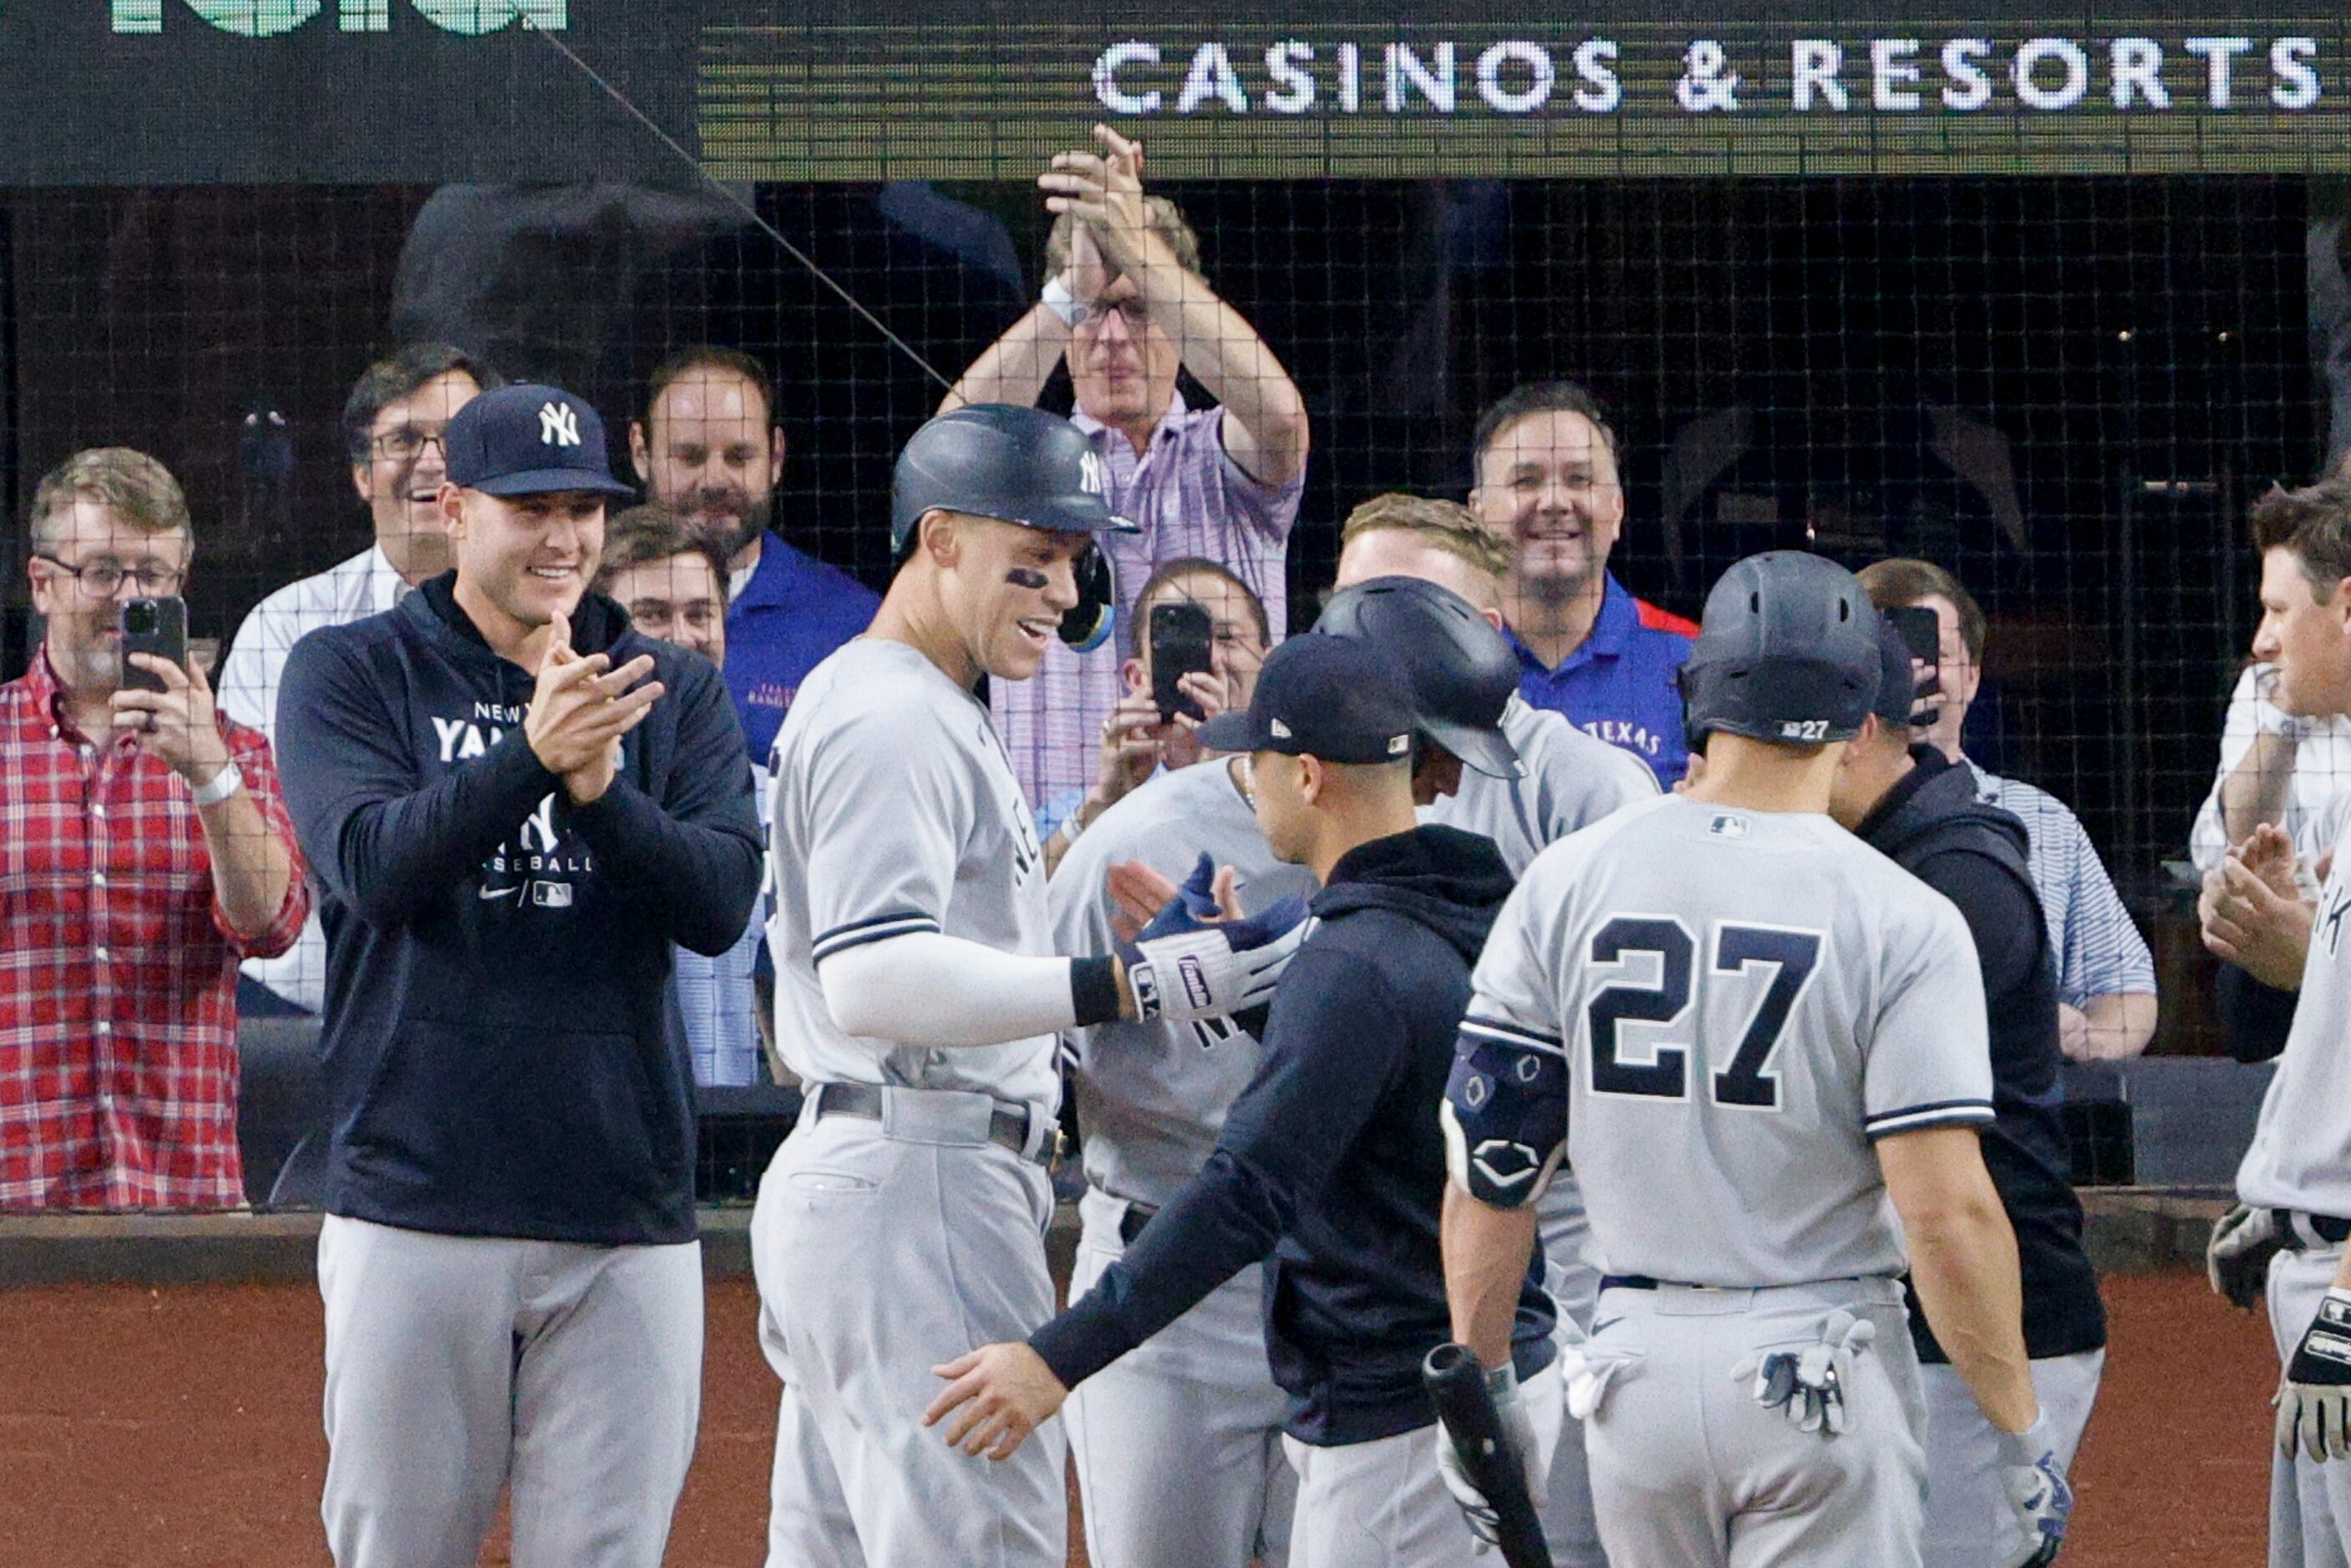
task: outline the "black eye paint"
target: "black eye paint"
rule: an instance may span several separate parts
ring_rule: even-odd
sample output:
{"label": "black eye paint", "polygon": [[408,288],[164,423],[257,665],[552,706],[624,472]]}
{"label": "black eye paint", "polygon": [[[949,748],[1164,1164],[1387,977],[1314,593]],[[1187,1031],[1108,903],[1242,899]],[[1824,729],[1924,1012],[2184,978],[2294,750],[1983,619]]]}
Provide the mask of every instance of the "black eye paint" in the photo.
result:
{"label": "black eye paint", "polygon": [[1049,580],[1045,574],[1031,568],[1015,566],[1007,572],[1007,581],[1012,586],[1031,591],[1041,590],[1049,587]]}

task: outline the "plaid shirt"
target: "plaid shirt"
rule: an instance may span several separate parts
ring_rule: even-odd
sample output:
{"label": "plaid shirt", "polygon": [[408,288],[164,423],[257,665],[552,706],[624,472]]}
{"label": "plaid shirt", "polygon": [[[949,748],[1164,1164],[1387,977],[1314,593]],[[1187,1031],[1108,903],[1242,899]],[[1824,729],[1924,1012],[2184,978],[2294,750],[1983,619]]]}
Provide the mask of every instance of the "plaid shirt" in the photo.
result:
{"label": "plaid shirt", "polygon": [[1126,436],[1080,410],[1071,417],[1105,461],[1112,509],[1137,523],[1140,533],[1100,535],[1116,575],[1118,627],[1105,645],[1082,656],[1057,640],[1049,645],[1038,676],[1029,680],[990,683],[995,719],[1013,769],[1032,809],[1042,808],[1095,781],[1101,728],[1125,691],[1120,670],[1129,649],[1135,597],[1155,568],[1175,559],[1202,556],[1229,568],[1258,595],[1267,611],[1271,640],[1279,643],[1286,630],[1286,543],[1302,496],[1303,476],[1277,490],[1263,485],[1242,471],[1222,448],[1222,409],[1187,410],[1177,394],[1139,457]]}
{"label": "plaid shirt", "polygon": [[309,905],[303,867],[266,742],[256,731],[221,719],[230,752],[264,817],[294,858],[294,877],[269,929],[249,941],[234,934],[215,897],[203,828],[184,780],[127,739],[94,746],[75,726],[45,649],[24,677],[0,686],[0,1207],[225,1208],[245,1201],[235,1114],[238,1070],[235,992],[241,957],[282,952],[295,941]]}

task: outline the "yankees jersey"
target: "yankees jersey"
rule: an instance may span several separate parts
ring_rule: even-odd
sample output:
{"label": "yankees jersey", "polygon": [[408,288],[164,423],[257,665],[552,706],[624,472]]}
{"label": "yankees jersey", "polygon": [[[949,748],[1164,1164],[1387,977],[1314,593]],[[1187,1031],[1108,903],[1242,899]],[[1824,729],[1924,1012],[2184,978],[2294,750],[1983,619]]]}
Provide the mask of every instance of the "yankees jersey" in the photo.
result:
{"label": "yankees jersey", "polygon": [[[1970,938],[1955,907],[1823,815],[1755,812],[1671,795],[1625,811],[1542,853],[1505,905],[1479,963],[1460,1046],[1468,1061],[1493,1046],[1497,1065],[1551,1064],[1551,1071],[1520,1075],[1563,1097],[1567,1163],[1582,1183],[1604,1271],[1702,1285],[1757,1287],[1899,1272],[1904,1254],[1870,1142],[1880,1136],[1993,1119],[1985,1005]],[[1457,1067],[1452,1114],[1468,1126],[1478,1119]],[[1518,1150],[1528,1185],[1549,1148]],[[1489,1074],[1498,1105],[1510,1086]],[[1529,1123],[1557,1130],[1558,1115]]]}
{"label": "yankees jersey", "polygon": [[1051,1035],[978,1047],[932,1048],[850,1035],[834,1023],[817,973],[820,960],[860,945],[914,932],[939,932],[1019,955],[1050,956],[1042,855],[1031,817],[985,705],[905,643],[861,637],[824,659],[804,680],[776,739],[771,845],[776,904],[767,929],[776,971],[777,1044],[788,1064],[805,1080],[986,1092],[1004,1100],[1052,1106],[1060,1096]]}
{"label": "yankees jersey", "polygon": [[1576,728],[1558,712],[1534,707],[1514,693],[1504,711],[1500,727],[1526,764],[1525,777],[1505,781],[1464,767],[1457,794],[1440,799],[1417,814],[1422,824],[1449,826],[1494,840],[1512,875],[1522,875],[1541,849],[1623,806],[1656,797],[1658,789],[1655,774],[1636,755]]}
{"label": "yankees jersey", "polygon": [[[1085,1177],[1110,1195],[1155,1207],[1163,1205],[1196,1174],[1217,1142],[1227,1112],[1256,1070],[1259,1043],[1235,1021],[1225,1019],[1182,1024],[1113,1023],[1071,1032]],[[1288,895],[1311,897],[1318,888],[1311,871],[1276,862],[1227,761],[1213,761],[1158,774],[1110,807],[1079,836],[1050,881],[1048,899],[1057,951],[1110,951],[1113,903],[1104,888],[1109,867],[1138,859],[1176,882],[1188,877],[1202,851],[1235,868],[1243,910],[1255,914]]]}
{"label": "yankees jersey", "polygon": [[2334,839],[2334,864],[2319,893],[2305,964],[2289,1032],[2237,1179],[2239,1197],[2248,1204],[2285,1208],[2340,1218],[2351,1218],[2351,943],[2346,940],[2351,912],[2351,835],[2343,825],[2351,815],[2341,815]]}

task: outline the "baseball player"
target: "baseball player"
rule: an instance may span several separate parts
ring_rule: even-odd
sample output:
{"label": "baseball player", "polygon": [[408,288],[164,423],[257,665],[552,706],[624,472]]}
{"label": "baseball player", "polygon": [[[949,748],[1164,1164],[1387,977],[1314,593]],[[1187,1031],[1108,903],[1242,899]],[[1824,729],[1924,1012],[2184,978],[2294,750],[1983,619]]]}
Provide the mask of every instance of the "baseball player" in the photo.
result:
{"label": "baseball player", "polygon": [[[1488,631],[1508,555],[1456,504],[1395,494],[1369,501],[1348,518],[1335,597],[1317,628],[1369,637],[1404,659],[1423,725],[1416,799],[1452,787],[1419,815],[1494,838],[1514,875],[1548,842],[1656,789],[1640,761],[1517,699],[1517,670],[1501,637]],[[1089,1557],[1102,1568],[1282,1561],[1295,1479],[1280,1454],[1282,1399],[1264,1355],[1260,1269],[1252,1263],[1168,1328],[1072,1391],[1063,1413],[1083,1501]],[[1184,1031],[1114,1023],[1073,1034],[1074,1085],[1088,1179],[1071,1295],[1081,1297],[1150,1219],[1207,1161],[1229,1106],[1256,1069],[1259,1042],[1234,1021]],[[1253,912],[1312,886],[1306,873],[1276,860],[1247,803],[1239,758],[1165,774],[1141,785],[1087,826],[1049,889],[1056,939],[1064,950],[1095,950],[1115,935],[1122,909],[1111,882],[1144,888],[1129,915],[1138,920],[1166,899],[1203,853],[1236,870],[1240,907]],[[1585,1324],[1597,1277],[1580,1263],[1582,1212],[1573,1182],[1561,1181],[1545,1199],[1545,1245],[1554,1298],[1578,1303]],[[1577,1432],[1553,1466],[1565,1508],[1544,1514],[1561,1563],[1599,1563]],[[1481,750],[1477,736],[1497,725],[1510,750]],[[1490,773],[1463,767],[1447,742],[1489,763]],[[1386,577],[1371,608],[1358,587]]]}
{"label": "baseball player", "polygon": [[[2216,1227],[2209,1261],[2215,1288],[2247,1308],[2264,1292],[2283,1375],[2276,1398],[2269,1561],[2273,1568],[2342,1568],[2351,1554],[2351,1100],[2344,1043],[2351,1028],[2351,953],[2343,930],[2351,904],[2351,829],[2335,843],[2332,867],[2307,914],[2307,949],[2291,1027],[2236,1182],[2241,1204]],[[2318,720],[2351,711],[2351,483],[2333,481],[2265,497],[2252,509],[2253,538],[2262,558],[2260,621],[2252,654],[2279,670],[2272,700],[2287,714]],[[2296,900],[2290,844],[2273,829],[2270,853],[2256,856],[2252,839],[2231,851],[2244,876],[2268,861],[2277,901]]]}
{"label": "baseball player", "polygon": [[[1656,797],[1656,776],[1638,756],[1578,728],[1559,712],[1531,706],[1517,692],[1520,668],[1499,637],[1494,644],[1505,657],[1489,678],[1510,695],[1499,723],[1523,768],[1489,774],[1452,768],[1459,787],[1424,808],[1422,820],[1447,824],[1493,839],[1516,877],[1549,845],[1624,806]],[[1499,631],[1502,587],[1512,561],[1511,550],[1458,503],[1388,494],[1364,504],[1347,520],[1335,586],[1343,590],[1380,578],[1414,578],[1451,590]],[[1591,1322],[1600,1276],[1586,1257],[1590,1230],[1578,1184],[1564,1171],[1552,1180],[1539,1206],[1541,1241],[1562,1346],[1580,1341]],[[1546,1487],[1535,1489],[1538,1511],[1556,1568],[1603,1568],[1605,1563],[1593,1521],[1580,1424],[1570,1422],[1562,1432]],[[1395,628],[1383,639],[1401,648],[1440,646],[1439,640],[1407,628]],[[1343,591],[1317,628],[1347,630]],[[1444,674],[1416,661],[1416,687]],[[1424,710],[1444,699],[1440,691],[1418,692]],[[1383,635],[1369,618],[1364,629]]]}
{"label": "baseball player", "polygon": [[[1459,1532],[1428,1452],[1433,1413],[1421,1386],[1420,1361],[1446,1334],[1436,1240],[1443,1153],[1432,1106],[1449,1061],[1450,1013],[1467,1002],[1468,962],[1510,881],[1492,843],[1449,828],[1416,826],[1412,809],[1412,703],[1386,653],[1363,639],[1312,634],[1285,642],[1265,663],[1247,712],[1223,714],[1201,728],[1205,745],[1249,753],[1247,777],[1258,822],[1278,860],[1307,867],[1322,886],[1312,903],[1320,922],[1275,992],[1258,1071],[1227,1116],[1216,1151],[1082,1298],[1022,1342],[992,1344],[938,1368],[948,1386],[925,1414],[969,1454],[1008,1455],[1081,1384],[1176,1321],[1248,1263],[1268,1259],[1264,1329],[1275,1377],[1289,1397],[1283,1445],[1300,1482],[1287,1560],[1296,1568],[1468,1563],[1472,1543]],[[1541,1461],[1560,1421],[1551,1301],[1524,1257],[1506,1355],[1523,1379]]]}
{"label": "baseball player", "polygon": [[1045,1164],[1055,1135],[1057,1032],[1127,1017],[1183,1025],[1262,1002],[1305,929],[1303,907],[1204,929],[1178,904],[1134,945],[1086,959],[1050,956],[1042,857],[1031,818],[976,684],[1031,677],[1055,635],[1083,639],[1113,600],[1094,540],[1126,524],[1108,508],[1099,457],[1068,421],[1031,409],[975,404],[930,421],[900,453],[892,491],[896,576],[872,628],[813,670],[778,733],[772,833],[778,1047],[809,1088],[800,1124],[764,1178],[752,1224],[765,1351],[785,1383],[774,1471],[769,1562],[777,1567],[1064,1563],[1067,1506],[1058,1428],[1003,1466],[967,1467],[916,1428],[935,1366],[987,1335],[1020,1333],[1050,1313],[1052,1295],[1041,1239],[1052,1207]]}
{"label": "baseball player", "polygon": [[291,650],[277,707],[287,800],[319,883],[328,954],[322,1061],[335,1111],[318,1261],[326,1320],[324,1524],[340,1568],[469,1568],[509,1486],[515,1563],[524,1568],[654,1568],[694,1447],[700,1392],[704,1288],[694,1209],[695,1119],[687,1054],[664,1018],[673,943],[716,955],[739,939],[758,886],[760,852],[741,740],[722,680],[705,659],[634,633],[620,606],[590,592],[613,482],[596,410],[555,388],[518,384],[477,396],[448,422],[441,505],[456,566],[387,612],[310,633]]}
{"label": "baseball player", "polygon": [[[1891,622],[1879,626],[1881,676],[1872,711],[1845,749],[1833,788],[1830,815],[1858,837],[1952,901],[1967,924],[1983,980],[1996,1119],[1982,1133],[1983,1158],[2018,1240],[2024,1338],[2033,1386],[2048,1423],[2059,1469],[2069,1468],[2095,1402],[2104,1366],[2106,1321],[2095,1271],[2082,1246],[2083,1209],[2070,1183],[2070,1162],[2059,1109],[2059,996],[2053,950],[2029,866],[2027,832],[2019,818],[1979,797],[1973,775],[1928,744],[1911,744],[1917,700],[1911,652]],[[1929,1568],[2009,1568],[2032,1557],[2040,1543],[2023,1539],[2006,1500],[1997,1453],[1998,1437],[1913,1303],[1909,1325],[1920,1356],[1927,1412],[1925,1449],[1929,1478],[1924,1557]]]}
{"label": "baseball player", "polygon": [[[1571,1414],[1583,1418],[1598,1528],[1612,1562],[1626,1564],[1919,1564],[1925,1487],[1918,1377],[1901,1305],[1904,1250],[1928,1317],[2001,1438],[2007,1493],[2044,1561],[2061,1539],[2069,1500],[2025,1366],[2013,1240],[1977,1148],[1977,1127],[1993,1116],[1981,987],[1963,921],[1949,905],[1826,818],[1832,776],[1879,684],[1876,616],[1852,574],[1813,556],[1777,552],[1740,562],[1715,587],[1684,677],[1689,726],[1704,748],[1705,777],[1688,791],[1630,809],[1543,852],[1512,894],[1480,959],[1442,1115],[1451,1158],[1444,1249],[1455,1332],[1491,1368],[1505,1365],[1513,1278],[1535,1237],[1534,1203],[1564,1156],[1582,1179],[1604,1277],[1591,1342],[1566,1357]],[[1467,1511],[1484,1507],[1447,1445],[1439,1459]]]}

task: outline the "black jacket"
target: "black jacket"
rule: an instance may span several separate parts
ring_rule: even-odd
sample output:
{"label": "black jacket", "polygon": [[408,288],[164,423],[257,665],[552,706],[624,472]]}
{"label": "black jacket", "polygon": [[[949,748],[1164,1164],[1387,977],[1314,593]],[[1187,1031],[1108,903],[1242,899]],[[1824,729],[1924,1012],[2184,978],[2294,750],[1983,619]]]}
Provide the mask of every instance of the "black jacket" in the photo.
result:
{"label": "black jacket", "polygon": [[[2043,912],[2030,875],[2025,828],[2011,814],[1977,799],[1971,771],[1949,763],[1929,747],[1914,748],[1916,765],[1857,828],[1858,836],[1957,905],[1974,940],[1985,985],[1996,1119],[1982,1136],[1982,1156],[2016,1232],[2022,1282],[2024,1334],[2028,1356],[2049,1357],[2095,1349],[2105,1344],[2105,1320],[2095,1273],[2081,1245],[2083,1212],[2070,1183],[2070,1159],[2062,1122],[2056,981]],[[1912,1297],[1911,1323],[1922,1360],[1947,1361]]]}
{"label": "black jacket", "polygon": [[[1427,1426],[1435,1419],[1420,1379],[1421,1358],[1451,1335],[1437,1233],[1447,1163],[1437,1116],[1475,961],[1512,878],[1489,839],[1431,826],[1363,845],[1342,858],[1312,906],[1322,923],[1294,959],[1275,995],[1257,1074],[1228,1113],[1221,1140],[1200,1175],[1161,1211],[1090,1293],[1029,1341],[1070,1386],[1157,1333],[1247,1264],[1266,1259],[1266,1332],[1273,1376],[1290,1398],[1285,1426],[1300,1440],[1323,1447],[1371,1440]],[[1520,1294],[1513,1357],[1522,1376],[1551,1363],[1553,1314],[1537,1251]]]}
{"label": "black jacket", "polygon": [[623,661],[650,653],[665,692],[624,742],[621,775],[594,805],[575,808],[521,733],[534,677],[494,653],[452,597],[453,574],[431,582],[390,612],[308,635],[290,653],[280,687],[278,735],[286,798],[314,874],[329,952],[322,1054],[334,1117],[325,1207],[333,1213],[421,1231],[605,1244],[675,1242],[693,1239],[695,1128],[690,1064],[667,1020],[671,943],[716,955],[740,939],[758,888],[762,855],[740,735],[724,682],[706,659],[632,632],[620,606],[590,595],[572,616],[573,646]]}

